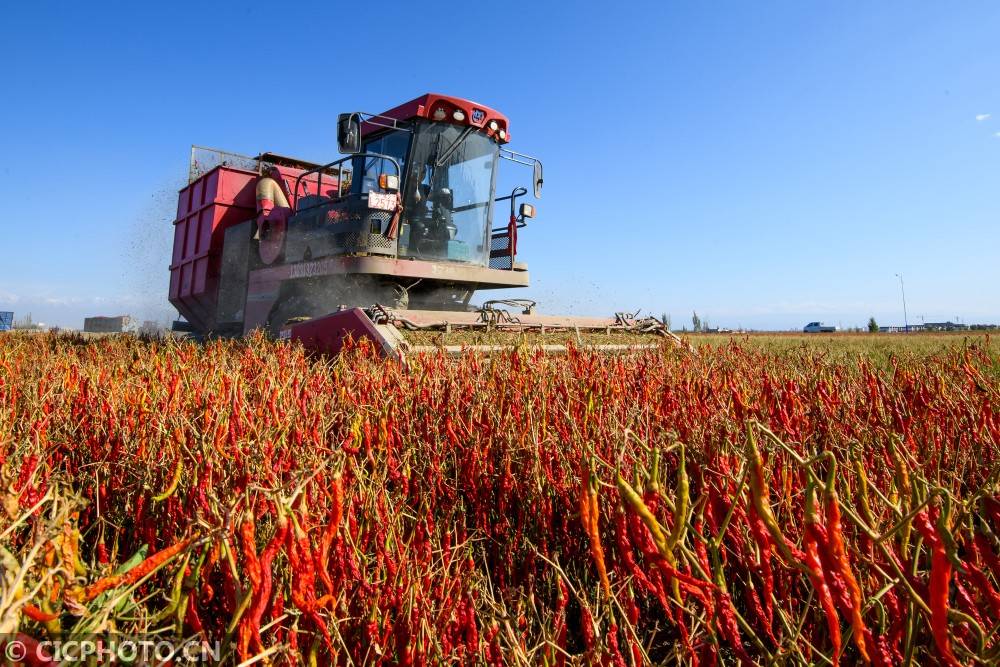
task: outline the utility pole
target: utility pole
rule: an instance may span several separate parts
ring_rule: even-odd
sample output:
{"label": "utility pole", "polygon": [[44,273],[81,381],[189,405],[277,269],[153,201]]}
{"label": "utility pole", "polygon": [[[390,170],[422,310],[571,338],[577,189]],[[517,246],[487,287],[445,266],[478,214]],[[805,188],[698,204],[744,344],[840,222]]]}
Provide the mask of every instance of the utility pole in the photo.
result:
{"label": "utility pole", "polygon": [[903,277],[901,273],[894,274],[899,278],[901,290],[903,306],[904,314],[904,324],[905,332],[909,333],[907,314],[906,309],[905,292],[903,280]]}

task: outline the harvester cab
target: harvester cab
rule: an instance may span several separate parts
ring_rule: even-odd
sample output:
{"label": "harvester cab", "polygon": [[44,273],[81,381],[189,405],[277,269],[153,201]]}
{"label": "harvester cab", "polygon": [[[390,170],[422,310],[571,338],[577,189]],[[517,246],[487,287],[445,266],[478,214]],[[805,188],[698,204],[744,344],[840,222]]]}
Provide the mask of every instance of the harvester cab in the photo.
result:
{"label": "harvester cab", "polygon": [[463,99],[429,93],[380,114],[357,112],[340,114],[337,123],[338,146],[345,156],[322,165],[265,152],[254,158],[194,147],[188,186],[180,191],[171,268],[170,300],[199,333],[230,336],[264,328],[276,337],[298,339],[311,348],[337,352],[346,338],[369,337],[391,356],[431,347],[455,351],[471,345],[486,349],[509,347],[511,333],[538,337],[537,344],[547,349],[566,349],[560,334],[571,333],[579,344],[585,334],[601,333],[605,349],[626,349],[669,334],[659,321],[620,313],[613,318],[579,318],[536,315],[529,300],[493,300],[475,308],[470,302],[476,291],[525,287],[530,283],[526,265],[517,258],[518,232],[536,213],[523,186],[497,196],[497,173],[500,159],[531,167],[531,193],[539,199],[544,177],[540,160],[506,148],[510,138],[508,119],[494,109]]}
{"label": "harvester cab", "polygon": [[[542,181],[541,161],[503,148],[508,139],[506,118],[493,110],[461,100],[438,97],[413,109],[413,102],[379,115],[360,113],[341,114],[338,123],[338,142],[341,152],[353,156],[337,162],[350,161],[352,189],[348,196],[358,198],[370,208],[393,212],[386,229],[389,240],[399,238],[394,254],[414,261],[457,262],[486,268],[526,271],[525,265],[513,262],[508,243],[493,244],[493,234],[507,234],[511,223],[504,219],[505,228],[492,228],[494,202],[510,199],[514,233],[534,211],[532,205],[524,206],[521,215],[513,215],[516,199],[528,193],[521,187],[507,197],[495,198],[496,175],[500,158],[534,166],[535,196],[540,198]],[[469,304],[466,297],[452,306],[462,310]],[[447,302],[432,305],[448,307]]]}

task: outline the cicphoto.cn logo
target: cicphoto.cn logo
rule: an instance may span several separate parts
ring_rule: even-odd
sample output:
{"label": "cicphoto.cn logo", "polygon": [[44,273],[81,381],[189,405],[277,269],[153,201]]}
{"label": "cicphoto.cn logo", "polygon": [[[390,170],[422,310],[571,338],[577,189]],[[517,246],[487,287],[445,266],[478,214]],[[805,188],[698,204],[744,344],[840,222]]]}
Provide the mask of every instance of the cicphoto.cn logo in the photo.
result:
{"label": "cicphoto.cn logo", "polygon": [[107,663],[120,663],[137,665],[158,664],[169,662],[176,664],[213,664],[221,661],[222,647],[221,642],[209,642],[196,639],[173,639],[165,637],[133,637],[119,636],[37,641],[25,635],[2,638],[3,647],[2,656],[10,663],[40,664]]}

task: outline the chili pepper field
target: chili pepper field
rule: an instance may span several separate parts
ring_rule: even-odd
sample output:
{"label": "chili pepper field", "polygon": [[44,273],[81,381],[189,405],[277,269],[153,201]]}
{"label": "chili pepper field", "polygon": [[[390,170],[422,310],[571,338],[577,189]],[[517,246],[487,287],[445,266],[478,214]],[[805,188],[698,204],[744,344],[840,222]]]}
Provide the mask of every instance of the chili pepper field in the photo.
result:
{"label": "chili pepper field", "polygon": [[721,664],[998,664],[1000,648],[1000,345],[984,336],[768,336],[695,338],[692,345],[608,357],[578,350],[548,358],[526,348],[491,357],[417,357],[404,365],[379,359],[363,345],[334,360],[309,357],[298,348],[257,338],[204,344],[119,337],[94,339],[49,335],[0,335],[0,636],[29,643],[107,633],[155,633],[221,643],[223,664],[411,665],[474,664],[570,665]]}

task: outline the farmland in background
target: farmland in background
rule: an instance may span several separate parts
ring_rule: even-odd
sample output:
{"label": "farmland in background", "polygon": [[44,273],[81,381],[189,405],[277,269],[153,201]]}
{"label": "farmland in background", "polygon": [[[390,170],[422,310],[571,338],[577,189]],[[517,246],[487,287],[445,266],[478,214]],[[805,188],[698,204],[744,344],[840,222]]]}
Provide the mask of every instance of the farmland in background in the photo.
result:
{"label": "farmland in background", "polygon": [[1000,336],[974,332],[925,332],[908,334],[839,332],[832,334],[775,333],[756,333],[741,335],[699,334],[685,336],[695,345],[725,346],[735,342],[747,347],[775,354],[807,352],[812,351],[819,354],[858,359],[885,360],[892,355],[913,356],[929,356],[957,346],[976,345],[990,350],[995,354],[1000,352]]}
{"label": "farmland in background", "polygon": [[0,637],[34,642],[106,632],[151,632],[223,641],[226,662],[345,664],[732,664],[736,662],[989,664],[1000,657],[1000,347],[993,338],[968,334],[691,336],[691,350],[671,346],[621,357],[578,352],[547,358],[527,349],[493,357],[413,357],[406,366],[378,359],[364,345],[336,360],[307,357],[299,348],[258,338],[198,345],[169,340],[4,334],[0,339],[0,554],[3,560]]}

